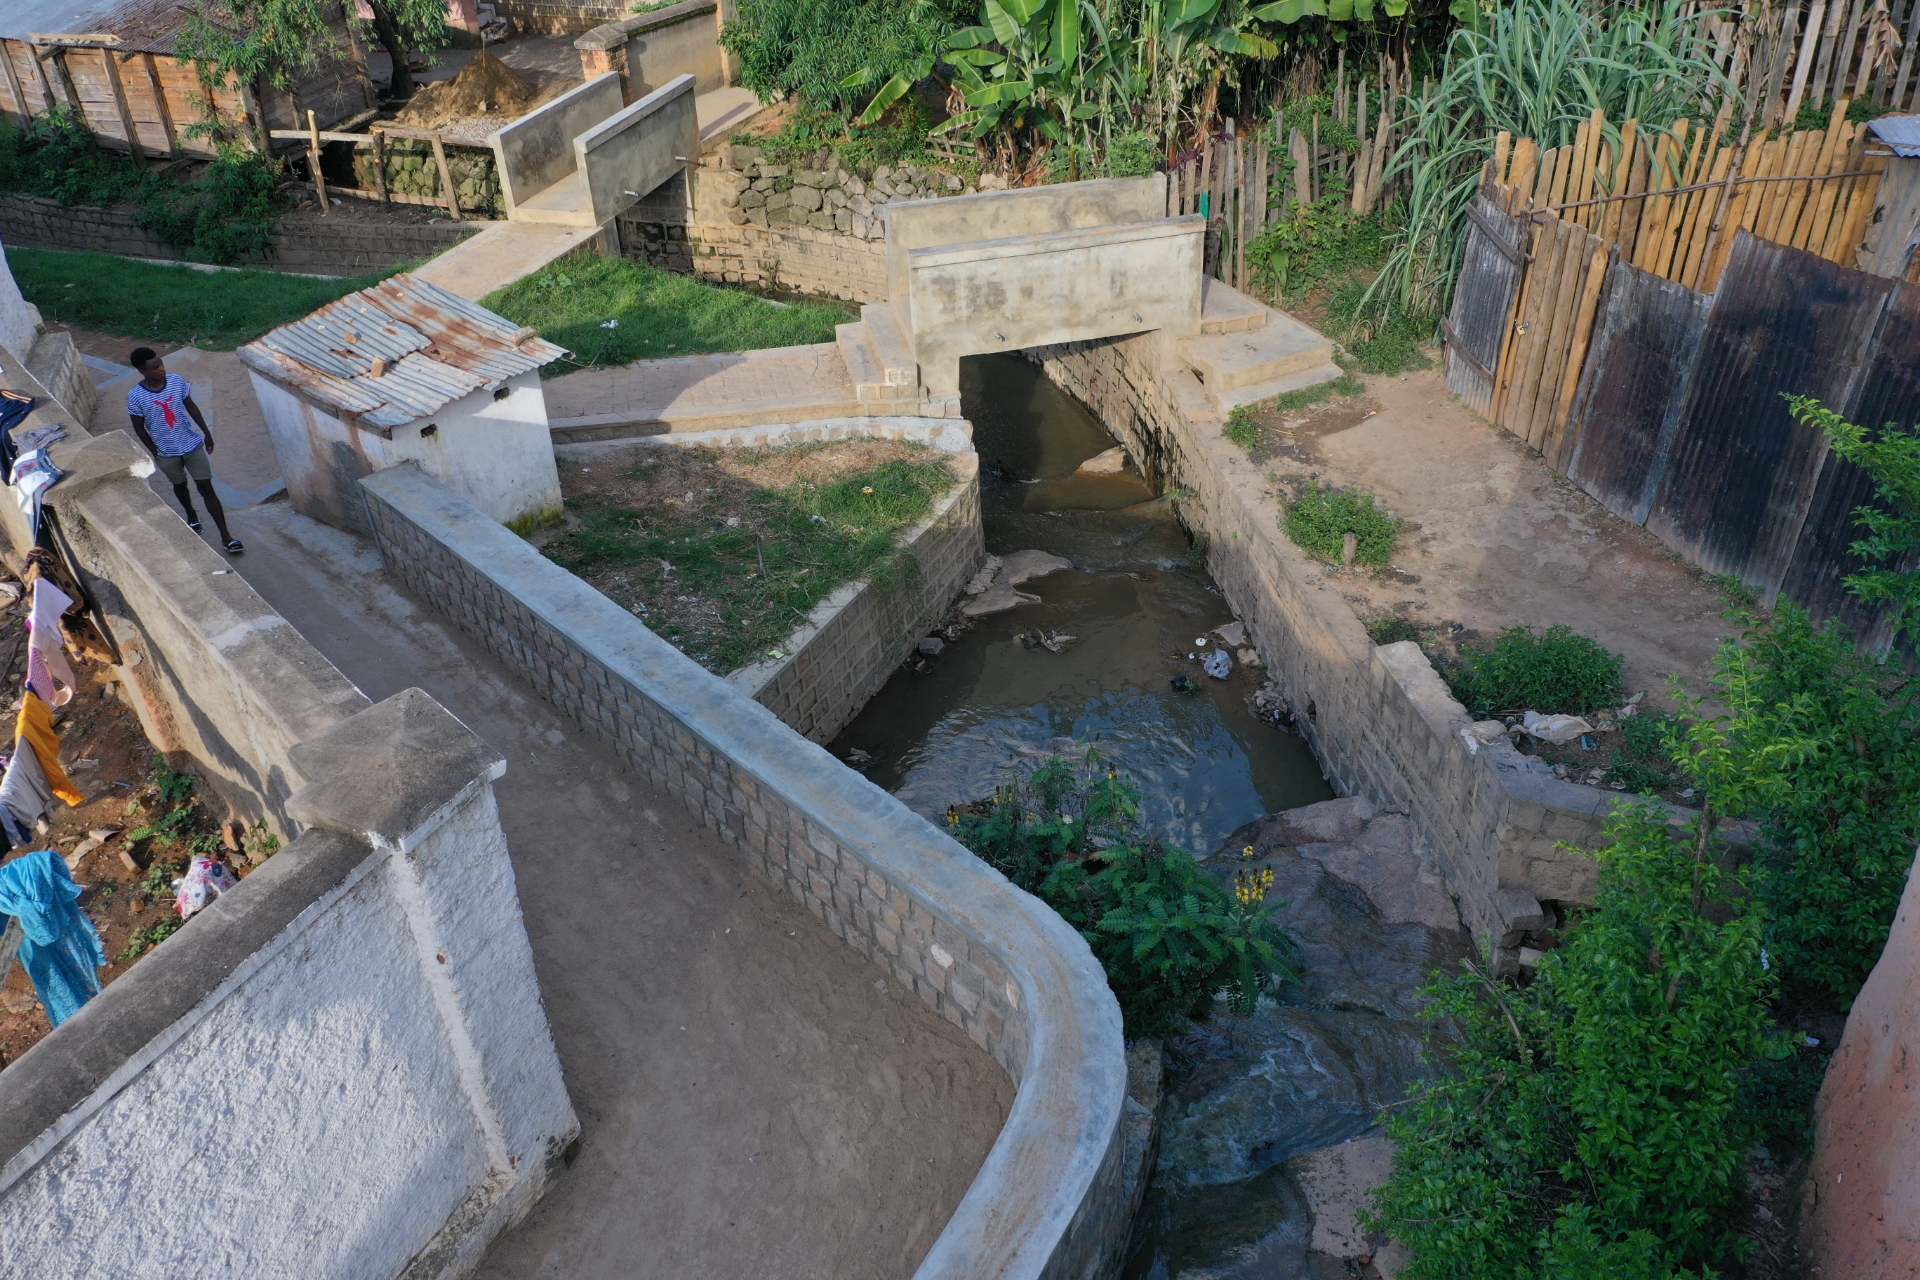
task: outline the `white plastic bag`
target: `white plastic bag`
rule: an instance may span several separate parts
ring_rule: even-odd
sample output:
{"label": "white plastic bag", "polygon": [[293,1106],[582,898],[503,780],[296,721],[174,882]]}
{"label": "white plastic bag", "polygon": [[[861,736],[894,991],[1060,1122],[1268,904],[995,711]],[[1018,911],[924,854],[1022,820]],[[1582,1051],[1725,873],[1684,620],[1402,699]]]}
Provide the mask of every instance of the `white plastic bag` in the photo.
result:
{"label": "white plastic bag", "polygon": [[187,871],[176,893],[176,907],[183,919],[189,918],[221,894],[235,887],[239,882],[223,862],[210,858],[195,855],[191,860]]}

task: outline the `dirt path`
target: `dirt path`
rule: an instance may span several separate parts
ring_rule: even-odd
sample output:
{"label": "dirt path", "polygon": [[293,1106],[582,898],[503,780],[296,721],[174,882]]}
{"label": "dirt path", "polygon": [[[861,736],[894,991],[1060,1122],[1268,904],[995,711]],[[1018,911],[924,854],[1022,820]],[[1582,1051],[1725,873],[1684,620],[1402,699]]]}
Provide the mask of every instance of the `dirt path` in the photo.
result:
{"label": "dirt path", "polygon": [[1649,701],[1665,705],[1667,677],[1678,672],[1700,693],[1719,639],[1729,633],[1721,593],[1700,570],[1683,562],[1645,529],[1620,520],[1554,473],[1524,445],[1452,398],[1438,368],[1400,376],[1367,378],[1365,395],[1333,399],[1306,410],[1260,415],[1266,438],[1256,452],[1280,484],[1317,474],[1322,482],[1368,490],[1408,522],[1390,571],[1328,569],[1327,576],[1363,618],[1394,614],[1458,641],[1488,637],[1521,622],[1541,629],[1562,623],[1624,655],[1627,692],[1647,690]]}

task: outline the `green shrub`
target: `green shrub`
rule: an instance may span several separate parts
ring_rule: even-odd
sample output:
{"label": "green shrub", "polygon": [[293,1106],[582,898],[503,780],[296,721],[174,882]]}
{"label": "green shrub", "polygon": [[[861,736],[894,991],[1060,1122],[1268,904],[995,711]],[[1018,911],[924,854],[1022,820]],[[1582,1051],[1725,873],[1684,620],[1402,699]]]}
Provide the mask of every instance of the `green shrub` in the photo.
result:
{"label": "green shrub", "polygon": [[[848,118],[858,113],[877,85],[910,66],[940,36],[976,21],[979,12],[972,0],[849,0],[829,5],[812,0],[741,0],[733,16],[724,24],[720,42],[738,61],[740,83],[770,102],[792,93],[812,107]],[[864,69],[872,73],[863,88],[848,90],[842,83]]]}
{"label": "green shrub", "polygon": [[1084,771],[1058,756],[1046,761],[1025,784],[1016,781],[998,789],[991,803],[948,811],[953,834],[966,847],[1054,909],[1085,938],[1107,974],[1130,1036],[1163,1033],[1225,991],[1236,1014],[1250,1014],[1259,995],[1292,976],[1291,944],[1270,919],[1280,905],[1263,902],[1271,880],[1243,874],[1229,891],[1185,851],[1163,845],[1141,828],[1139,792],[1109,769],[1102,774],[1097,753],[1090,752]]}
{"label": "green shrub", "polygon": [[1238,406],[1230,411],[1223,432],[1227,438],[1244,450],[1251,452],[1258,446],[1263,434],[1262,430],[1252,410],[1245,406]]}
{"label": "green shrub", "polygon": [[1345,534],[1352,532],[1357,538],[1356,563],[1379,566],[1390,563],[1400,523],[1399,518],[1377,506],[1372,494],[1321,486],[1317,480],[1309,480],[1284,509],[1281,525],[1294,544],[1324,560],[1339,562],[1343,556]]}
{"label": "green shrub", "polygon": [[1538,635],[1527,625],[1504,629],[1492,644],[1483,649],[1463,646],[1460,665],[1443,673],[1455,695],[1476,718],[1534,710],[1546,714],[1583,714],[1618,705],[1623,658],[1565,626],[1555,626]]}
{"label": "green shrub", "polygon": [[1394,304],[1367,303],[1365,285],[1355,281],[1337,291],[1329,303],[1329,330],[1343,344],[1345,366],[1367,373],[1388,375],[1431,367],[1432,362],[1420,349],[1433,338],[1438,321],[1433,317],[1406,312]]}
{"label": "green shrub", "polygon": [[1385,255],[1390,222],[1385,211],[1366,215],[1354,214],[1343,193],[1329,191],[1316,205],[1294,208],[1293,214],[1271,225],[1247,245],[1247,257],[1254,279],[1284,300],[1296,300],[1317,284],[1341,279],[1357,270],[1376,266]]}
{"label": "green shrub", "polygon": [[1672,721],[1662,713],[1644,711],[1620,722],[1619,745],[1613,750],[1610,765],[1603,778],[1604,784],[1638,794],[1653,794],[1678,784],[1671,755],[1665,739],[1672,728]]}
{"label": "green shrub", "polygon": [[1374,645],[1381,646],[1406,641],[1420,641],[1422,634],[1421,628],[1411,621],[1393,613],[1385,613],[1361,618],[1362,623]]}
{"label": "green shrub", "polygon": [[1755,1059],[1789,1053],[1766,1029],[1765,1002],[1773,987],[1761,957],[1759,917],[1740,913],[1710,834],[1676,831],[1658,808],[1634,805],[1618,809],[1607,825],[1597,903],[1541,961],[1535,981],[1523,990],[1470,974],[1433,983],[1429,1016],[1461,1037],[1446,1054],[1450,1074],[1416,1087],[1411,1105],[1390,1114],[1386,1129],[1397,1145],[1390,1177],[1375,1196],[1370,1226],[1399,1238],[1411,1250],[1405,1280],[1466,1277],[1671,1278],[1680,1268],[1719,1264],[1741,1248],[1729,1221],[1743,1188],[1741,1164],[1755,1131],[1742,1107],[1743,1073]]}

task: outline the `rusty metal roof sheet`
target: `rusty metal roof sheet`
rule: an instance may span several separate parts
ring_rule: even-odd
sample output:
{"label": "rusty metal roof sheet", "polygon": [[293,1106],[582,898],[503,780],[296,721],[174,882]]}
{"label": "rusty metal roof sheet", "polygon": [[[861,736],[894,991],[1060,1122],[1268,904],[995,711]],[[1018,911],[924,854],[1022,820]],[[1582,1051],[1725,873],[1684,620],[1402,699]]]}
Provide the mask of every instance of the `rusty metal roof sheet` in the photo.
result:
{"label": "rusty metal roof sheet", "polygon": [[1868,127],[1876,137],[1901,157],[1920,157],[1920,115],[1908,114],[1881,117],[1868,122]]}
{"label": "rusty metal roof sheet", "polygon": [[[370,426],[389,428],[417,420],[478,389],[495,386],[558,358],[565,350],[457,295],[404,272],[375,286],[336,301],[241,348],[238,354],[250,368],[299,390]],[[376,360],[383,368],[375,377]]]}
{"label": "rusty metal roof sheet", "polygon": [[106,33],[119,37],[119,43],[109,46],[124,51],[171,52],[174,39],[188,16],[189,0],[56,0],[9,0],[0,6],[0,38],[28,40],[35,35],[72,37]]}

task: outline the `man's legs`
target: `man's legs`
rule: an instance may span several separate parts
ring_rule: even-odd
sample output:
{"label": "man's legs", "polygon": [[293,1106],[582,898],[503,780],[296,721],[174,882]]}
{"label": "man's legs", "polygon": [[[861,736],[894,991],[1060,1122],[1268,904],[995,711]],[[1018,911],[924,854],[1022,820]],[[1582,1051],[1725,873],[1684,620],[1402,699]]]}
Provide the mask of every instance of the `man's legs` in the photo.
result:
{"label": "man's legs", "polygon": [[[195,484],[218,531],[223,543],[233,541],[226,524],[223,507],[215,492],[213,481],[209,479],[195,479]],[[184,494],[186,485],[175,486],[176,494]],[[183,504],[192,512],[191,503],[183,500]]]}

